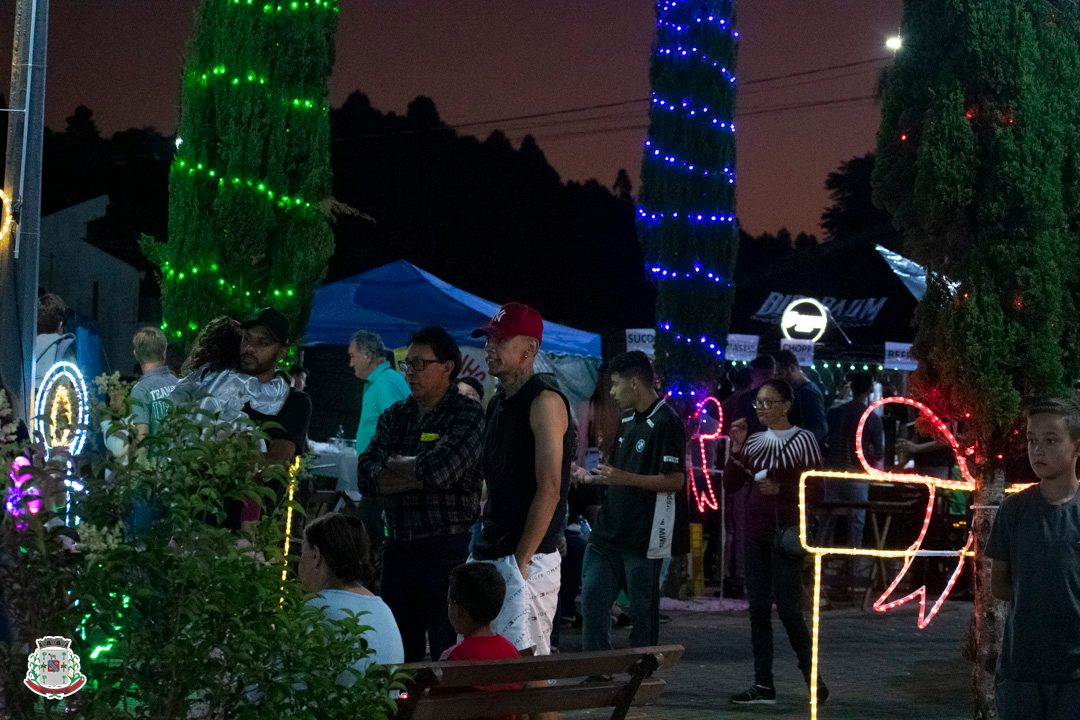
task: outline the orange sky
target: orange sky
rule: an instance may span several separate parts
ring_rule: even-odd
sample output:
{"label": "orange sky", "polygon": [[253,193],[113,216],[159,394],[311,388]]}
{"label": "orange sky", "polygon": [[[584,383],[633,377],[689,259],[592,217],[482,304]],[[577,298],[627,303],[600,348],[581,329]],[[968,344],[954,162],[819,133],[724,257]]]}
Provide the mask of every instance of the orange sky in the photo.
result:
{"label": "orange sky", "polygon": [[[418,93],[433,97],[445,121],[455,124],[647,97],[655,4],[639,0],[342,0],[337,66],[332,81],[332,103],[337,104],[356,88],[367,92],[378,109],[401,111]],[[825,175],[842,161],[873,148],[878,108],[869,100],[810,109],[775,111],[778,106],[871,95],[879,64],[740,88],[738,115],[738,217],[751,234],[786,227],[819,233],[818,218],[828,199],[823,187]],[[131,126],[152,126],[171,134],[177,121],[182,48],[190,29],[194,0],[52,0],[47,103],[47,123],[57,129],[78,103],[91,107],[105,133]],[[897,31],[902,0],[737,0],[741,44],[737,71],[741,82],[884,56],[884,38]],[[638,177],[647,107],[645,103],[519,124],[512,137],[531,131],[563,179],[596,178],[609,186],[622,166]],[[13,2],[0,6],[0,53],[9,56]]]}

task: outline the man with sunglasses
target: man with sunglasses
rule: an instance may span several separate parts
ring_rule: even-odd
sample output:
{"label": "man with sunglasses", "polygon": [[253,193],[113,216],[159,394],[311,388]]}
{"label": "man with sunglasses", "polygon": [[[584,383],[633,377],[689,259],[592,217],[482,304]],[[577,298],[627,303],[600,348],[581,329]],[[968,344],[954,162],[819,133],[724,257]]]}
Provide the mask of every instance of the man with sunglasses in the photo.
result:
{"label": "man with sunglasses", "polygon": [[388,535],[382,563],[382,597],[392,610],[401,633],[406,663],[424,660],[425,647],[430,647],[432,660],[457,641],[447,615],[448,580],[452,569],[466,560],[472,525],[479,515],[484,416],[483,407],[457,392],[456,381],[462,362],[458,344],[442,327],[424,327],[410,338],[406,356],[399,366],[410,389],[410,396],[390,406],[379,418],[373,439],[358,459],[358,483],[360,492],[383,497]]}

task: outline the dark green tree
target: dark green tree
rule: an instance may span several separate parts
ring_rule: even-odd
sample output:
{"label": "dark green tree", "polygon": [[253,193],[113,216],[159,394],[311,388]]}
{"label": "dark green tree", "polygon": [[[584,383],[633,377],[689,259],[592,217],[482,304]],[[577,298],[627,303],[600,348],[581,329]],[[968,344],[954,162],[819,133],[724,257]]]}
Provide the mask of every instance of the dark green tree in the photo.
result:
{"label": "dark green tree", "polygon": [[315,289],[321,281],[334,246],[328,219],[331,184],[327,85],[333,62],[338,0],[202,0],[186,59],[177,153],[170,172],[169,235],[166,246],[147,244],[146,251],[160,266],[166,334],[173,340],[187,344],[204,322],[220,313],[242,318],[261,306],[273,305],[289,315],[298,336],[307,318]]}
{"label": "dark green tree", "polygon": [[841,163],[838,169],[828,174],[825,184],[831,200],[830,206],[821,215],[821,227],[825,232],[825,241],[846,240],[863,237],[868,242],[879,243],[897,251],[902,250],[900,236],[893,227],[889,213],[873,204],[872,177],[875,160],[872,152],[862,156],[854,157]]}
{"label": "dark green tree", "polygon": [[644,155],[638,213],[639,236],[644,246],[650,275],[659,283],[656,311],[658,328],[656,348],[657,362],[668,388],[677,394],[699,393],[712,385],[723,353],[734,293],[733,273],[739,239],[735,219],[735,137],[734,133],[735,65],[738,34],[734,27],[733,0],[660,0],[657,4],[657,34],[650,74],[652,89],[649,132]]}
{"label": "dark green tree", "polygon": [[[917,315],[918,330],[914,350],[921,366],[913,379],[916,392],[944,416],[967,419],[975,442],[978,480],[975,507],[995,506],[1003,496],[1004,468],[1025,395],[1066,393],[1080,369],[1077,312],[1079,267],[1077,234],[1080,217],[1080,115],[1074,98],[1080,87],[1080,12],[1072,0],[907,0],[902,19],[903,46],[886,80],[874,178],[876,200],[890,213],[904,233],[907,251],[934,275]],[[994,718],[991,672],[1001,632],[1002,608],[990,595],[989,563],[980,556],[977,562],[975,657],[976,718]],[[975,515],[976,553],[983,549],[993,515],[984,511]]]}

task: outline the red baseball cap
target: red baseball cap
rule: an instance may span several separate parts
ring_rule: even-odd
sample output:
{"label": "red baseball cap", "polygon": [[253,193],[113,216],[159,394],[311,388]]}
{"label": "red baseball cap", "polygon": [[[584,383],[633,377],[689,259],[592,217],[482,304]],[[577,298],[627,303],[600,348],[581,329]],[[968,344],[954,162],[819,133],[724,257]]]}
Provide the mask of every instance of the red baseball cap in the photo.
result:
{"label": "red baseball cap", "polygon": [[503,305],[493,317],[484,325],[476,329],[471,333],[472,337],[490,336],[498,340],[502,340],[517,336],[523,336],[535,338],[538,342],[542,342],[543,330],[543,320],[540,314],[534,309],[522,303],[511,302]]}

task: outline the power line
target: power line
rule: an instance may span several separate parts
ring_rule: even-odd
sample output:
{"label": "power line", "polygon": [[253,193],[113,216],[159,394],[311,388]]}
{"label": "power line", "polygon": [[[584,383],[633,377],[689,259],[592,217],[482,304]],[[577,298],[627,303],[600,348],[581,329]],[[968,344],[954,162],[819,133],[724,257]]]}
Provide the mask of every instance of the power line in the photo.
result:
{"label": "power line", "polygon": [[[590,111],[616,108],[650,102],[651,98],[646,97],[560,109],[521,115],[459,123],[437,127],[357,135],[345,138],[338,138],[333,142],[341,142],[412,135],[450,130],[460,130],[520,121],[541,119]],[[756,85],[863,66],[892,59],[886,56],[820,67],[741,82],[740,87]]]}
{"label": "power line", "polygon": [[[843,105],[876,99],[871,95],[798,103],[761,109],[740,114],[736,113],[736,118],[753,115],[822,108]],[[537,140],[549,141],[555,139],[610,134],[642,130],[649,128],[649,122],[628,125],[604,127],[593,129],[573,130],[536,136]]]}

